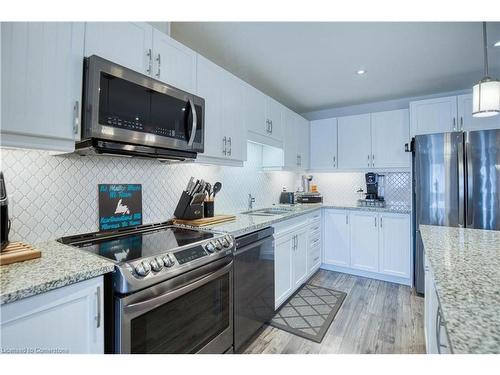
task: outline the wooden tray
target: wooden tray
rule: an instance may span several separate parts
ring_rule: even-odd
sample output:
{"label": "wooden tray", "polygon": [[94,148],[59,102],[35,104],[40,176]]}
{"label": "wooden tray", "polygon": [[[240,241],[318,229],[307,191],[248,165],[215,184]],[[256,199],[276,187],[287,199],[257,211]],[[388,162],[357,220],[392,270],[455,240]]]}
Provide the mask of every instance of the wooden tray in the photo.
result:
{"label": "wooden tray", "polygon": [[41,257],[41,251],[32,247],[33,246],[20,242],[13,242],[8,244],[4,250],[0,252],[0,265],[5,265],[28,260],[39,258]]}
{"label": "wooden tray", "polygon": [[206,218],[204,218],[192,220],[188,220],[174,219],[174,224],[191,225],[189,226],[201,227],[225,222],[235,220],[237,216],[231,215],[215,215],[217,216]]}

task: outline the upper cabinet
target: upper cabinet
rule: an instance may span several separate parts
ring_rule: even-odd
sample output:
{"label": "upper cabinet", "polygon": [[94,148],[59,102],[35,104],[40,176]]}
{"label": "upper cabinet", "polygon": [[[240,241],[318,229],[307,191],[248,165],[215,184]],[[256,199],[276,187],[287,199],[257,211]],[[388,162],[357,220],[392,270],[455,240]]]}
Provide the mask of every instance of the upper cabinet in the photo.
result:
{"label": "upper cabinet", "polygon": [[144,22],[86,22],[85,56],[96,55],[138,72],[152,77],[175,87],[193,93],[196,88],[196,53],[175,40]]}
{"label": "upper cabinet", "polygon": [[336,169],[338,164],[337,145],[337,118],[330,118],[319,120],[311,121],[310,126],[310,170],[329,170]]}
{"label": "upper cabinet", "polygon": [[310,169],[310,122],[306,119],[299,115],[296,115],[298,124],[296,136],[298,141],[298,165],[299,169]]}
{"label": "upper cabinet", "polygon": [[47,23],[25,22],[1,22],[1,109],[1,146],[52,150],[66,152],[74,150],[74,142],[79,136],[79,128],[81,104],[84,40],[84,24],[56,22]]}
{"label": "upper cabinet", "polygon": [[409,111],[405,109],[400,110],[372,113],[371,116],[372,164],[373,168],[384,167],[409,167],[410,163],[410,154],[405,152],[404,144],[409,142]]}
{"label": "upper cabinet", "polygon": [[477,118],[472,116],[472,96],[473,95],[469,94],[457,96],[458,124],[460,130],[467,131],[490,129],[500,129],[500,116],[498,115],[490,117]]}
{"label": "upper cabinet", "polygon": [[372,167],[371,152],[371,129],[370,114],[365,114],[361,115],[349,116],[338,118],[338,167],[342,169],[359,169]]}
{"label": "upper cabinet", "polygon": [[157,79],[185,91],[192,93],[196,91],[196,53],[167,35],[153,28],[153,49],[154,53],[153,57],[154,61],[153,66],[153,76]]}
{"label": "upper cabinet", "polygon": [[244,93],[245,87],[242,81],[232,75],[204,57],[198,55],[197,62],[197,94],[205,99],[205,142],[204,153],[200,155],[200,161],[226,165],[237,165],[233,162],[240,163],[246,159],[246,121],[241,115],[244,108]]}
{"label": "upper cabinet", "polygon": [[496,129],[500,128],[500,116],[489,117],[485,118],[476,118],[472,117],[472,95],[468,94],[467,95],[451,96],[439,98],[410,102],[411,130],[411,136],[426,134],[440,133],[458,131],[480,130],[485,129]]}
{"label": "upper cabinet", "polygon": [[279,103],[275,100],[267,96],[266,103],[266,132],[267,136],[281,143],[283,137],[282,132],[282,115],[285,109],[283,105]]}
{"label": "upper cabinet", "polygon": [[85,25],[85,56],[97,55],[103,58],[143,74],[149,75],[153,74],[153,29],[151,25],[143,22],[87,22]]}

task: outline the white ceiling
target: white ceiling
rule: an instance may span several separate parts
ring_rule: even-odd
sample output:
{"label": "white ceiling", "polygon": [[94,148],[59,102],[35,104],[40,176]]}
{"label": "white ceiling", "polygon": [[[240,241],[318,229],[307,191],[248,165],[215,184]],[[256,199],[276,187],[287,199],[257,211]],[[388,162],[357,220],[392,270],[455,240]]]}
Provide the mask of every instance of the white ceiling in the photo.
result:
{"label": "white ceiling", "polygon": [[[294,110],[302,113],[328,108],[470,88],[483,75],[482,28],[481,23],[419,23],[294,22],[199,22],[185,23],[175,22],[170,26],[173,37]],[[490,47],[490,75],[500,78],[500,47]],[[500,40],[500,22],[488,24],[488,37],[490,42]],[[363,76],[354,75],[355,71],[362,68],[368,72]]]}

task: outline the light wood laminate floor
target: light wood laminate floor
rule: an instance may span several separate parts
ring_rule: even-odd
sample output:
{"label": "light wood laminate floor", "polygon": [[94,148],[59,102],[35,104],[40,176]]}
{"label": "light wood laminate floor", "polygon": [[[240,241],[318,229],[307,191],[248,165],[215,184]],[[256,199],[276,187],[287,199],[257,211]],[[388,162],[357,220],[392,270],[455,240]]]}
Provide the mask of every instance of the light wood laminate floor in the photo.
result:
{"label": "light wood laminate floor", "polygon": [[410,287],[326,270],[319,270],[308,283],[347,292],[347,297],[321,343],[311,341],[270,326],[264,328],[243,353],[265,354],[276,353],[302,354],[315,353],[335,354],[340,353],[425,353],[425,347],[423,323],[423,311],[424,307],[423,298],[416,295]]}

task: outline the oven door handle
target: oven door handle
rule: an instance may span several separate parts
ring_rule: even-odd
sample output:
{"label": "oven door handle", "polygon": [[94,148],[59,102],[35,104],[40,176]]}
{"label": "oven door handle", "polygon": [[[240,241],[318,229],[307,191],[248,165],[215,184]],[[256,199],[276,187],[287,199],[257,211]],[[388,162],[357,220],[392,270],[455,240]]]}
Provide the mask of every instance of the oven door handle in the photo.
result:
{"label": "oven door handle", "polygon": [[127,313],[135,311],[148,311],[156,307],[166,303],[194,290],[218,278],[228,272],[232,267],[233,263],[232,260],[229,264],[213,272],[211,272],[193,282],[173,290],[149,299],[131,304],[126,306]]}
{"label": "oven door handle", "polygon": [[192,125],[191,134],[188,142],[188,146],[192,146],[193,143],[195,138],[197,125],[197,115],[193,100],[191,99],[193,98],[189,98],[190,107],[192,114],[193,118]]}

